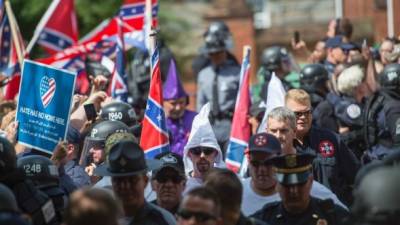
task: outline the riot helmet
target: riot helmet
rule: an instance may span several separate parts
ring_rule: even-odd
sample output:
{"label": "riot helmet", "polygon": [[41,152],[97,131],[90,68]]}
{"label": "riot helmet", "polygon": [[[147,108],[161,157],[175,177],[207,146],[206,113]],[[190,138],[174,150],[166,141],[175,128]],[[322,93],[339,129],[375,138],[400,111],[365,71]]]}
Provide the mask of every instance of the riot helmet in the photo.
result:
{"label": "riot helmet", "polygon": [[[105,120],[107,121],[101,121],[93,126],[89,134],[85,138],[82,155],[80,160],[81,164],[86,165],[91,162],[98,164],[103,162],[105,156],[103,152],[106,140],[109,135],[120,132],[122,133],[129,132],[129,127],[125,124],[123,122],[119,121]],[[96,150],[96,153],[93,151]]]}
{"label": "riot helmet", "polygon": [[219,39],[224,41],[225,47],[228,49],[232,49],[233,47],[233,41],[231,33],[228,26],[222,21],[214,21],[212,22],[211,22],[203,36],[205,38],[210,35],[213,35],[218,36]]}
{"label": "riot helmet", "polygon": [[118,102],[113,102],[109,104],[108,104],[101,109],[100,115],[103,120],[120,121],[127,125],[128,126],[132,126],[136,124],[137,122],[137,116],[132,106],[128,104],[123,102],[117,101]]}
{"label": "riot helmet", "polygon": [[59,175],[57,167],[53,163],[50,159],[44,156],[38,155],[28,155],[30,156],[25,156],[18,159],[17,163],[17,167],[22,170],[26,177],[30,178],[35,184],[39,188],[44,188],[50,186],[59,185]]}
{"label": "riot helmet", "polygon": [[19,210],[18,208],[16,199],[13,192],[6,186],[4,184],[0,183],[0,212],[18,212]]}
{"label": "riot helmet", "polygon": [[371,171],[363,177],[359,185],[354,192],[355,200],[351,211],[353,220],[354,220],[355,224],[374,224],[378,225],[389,224],[393,225],[400,224],[400,192],[398,191],[400,188],[400,175],[398,166],[382,166]]}
{"label": "riot helmet", "polygon": [[205,50],[207,54],[215,53],[220,52],[226,50],[226,48],[224,40],[219,36],[215,34],[210,34],[206,36],[205,37]]}
{"label": "riot helmet", "polygon": [[382,89],[385,90],[393,92],[400,92],[400,64],[394,63],[395,64],[390,64],[385,66],[384,70],[381,73],[379,77],[379,82]]}
{"label": "riot helmet", "polygon": [[314,93],[320,90],[328,91],[327,88],[326,82],[329,78],[328,76],[328,72],[323,65],[319,64],[309,64],[311,65],[307,65],[301,70],[300,75],[300,87],[309,93]]}
{"label": "riot helmet", "polygon": [[17,166],[16,157],[16,153],[13,146],[6,138],[2,137],[0,137],[0,179],[1,181],[2,177],[6,175],[15,170]]}
{"label": "riot helmet", "polygon": [[264,66],[266,70],[273,71],[282,68],[282,63],[289,63],[289,61],[290,61],[288,52],[286,48],[279,46],[271,46],[273,47],[266,48],[263,52],[261,58],[261,62],[263,66]]}

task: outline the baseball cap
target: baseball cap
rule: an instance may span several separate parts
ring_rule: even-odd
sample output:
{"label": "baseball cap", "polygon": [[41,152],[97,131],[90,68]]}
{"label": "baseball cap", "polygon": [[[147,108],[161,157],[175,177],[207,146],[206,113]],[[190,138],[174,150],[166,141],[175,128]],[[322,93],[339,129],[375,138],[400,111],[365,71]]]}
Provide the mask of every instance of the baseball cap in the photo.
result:
{"label": "baseball cap", "polygon": [[249,152],[259,151],[260,152],[273,153],[271,154],[280,153],[281,151],[281,146],[279,140],[273,135],[263,132],[264,133],[259,133],[252,136],[251,136],[248,144]]}
{"label": "baseball cap", "polygon": [[163,164],[158,170],[154,171],[154,175],[156,175],[158,172],[167,167],[172,168],[178,172],[179,174],[184,175],[184,165],[183,160],[181,156],[175,153],[171,152],[164,152],[155,156],[155,160],[156,159],[160,160]]}
{"label": "baseball cap", "polygon": [[338,35],[338,36],[333,37],[326,40],[326,44],[325,47],[328,48],[333,48],[342,47],[342,46],[344,43],[342,39],[342,36]]}

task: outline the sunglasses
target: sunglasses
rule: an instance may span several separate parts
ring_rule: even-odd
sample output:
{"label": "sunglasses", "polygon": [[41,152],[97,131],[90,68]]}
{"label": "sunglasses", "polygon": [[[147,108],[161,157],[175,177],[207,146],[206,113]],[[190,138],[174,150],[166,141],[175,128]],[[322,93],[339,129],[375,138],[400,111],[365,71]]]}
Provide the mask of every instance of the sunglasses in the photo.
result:
{"label": "sunglasses", "polygon": [[207,213],[201,212],[195,212],[183,209],[179,209],[177,213],[177,216],[185,220],[188,220],[192,218],[193,217],[195,217],[196,221],[200,223],[207,222],[205,221],[211,220],[215,220],[217,219],[216,216]]}
{"label": "sunglasses", "polygon": [[207,147],[197,147],[190,149],[190,152],[195,155],[198,156],[200,156],[203,152],[203,154],[208,156],[208,155],[212,154],[215,150],[215,149]]}
{"label": "sunglasses", "polygon": [[312,111],[312,109],[308,109],[310,110],[302,111],[294,111],[295,116],[298,118],[302,116],[305,116],[306,117],[310,115]]}
{"label": "sunglasses", "polygon": [[178,184],[184,179],[180,176],[168,176],[158,175],[160,176],[156,176],[155,179],[158,183],[164,183],[162,184],[169,182],[167,181],[172,181],[172,183],[177,184]]}
{"label": "sunglasses", "polygon": [[269,159],[265,159],[267,160],[251,160],[250,163],[253,167],[257,168],[261,166],[262,165],[267,167],[268,166],[272,165],[272,161]]}

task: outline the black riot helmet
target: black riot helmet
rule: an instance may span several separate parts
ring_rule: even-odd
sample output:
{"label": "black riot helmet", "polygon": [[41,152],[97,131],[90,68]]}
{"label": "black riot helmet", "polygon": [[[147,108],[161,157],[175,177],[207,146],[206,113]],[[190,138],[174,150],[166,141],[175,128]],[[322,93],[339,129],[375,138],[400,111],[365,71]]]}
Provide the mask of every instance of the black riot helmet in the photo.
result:
{"label": "black riot helmet", "polygon": [[390,64],[385,66],[384,70],[381,73],[379,77],[379,82],[382,89],[388,91],[400,93],[400,64],[394,63],[395,64]]}
{"label": "black riot helmet", "polygon": [[118,121],[106,120],[107,121],[102,121],[93,126],[89,135],[86,139],[97,142],[105,142],[106,138],[110,135],[114,133],[123,132],[128,132],[129,128],[127,125],[122,122]]}
{"label": "black riot helmet", "polygon": [[328,72],[323,65],[319,64],[309,64],[311,65],[307,65],[301,70],[300,75],[300,87],[310,93],[314,93],[318,90],[322,90],[327,91],[326,81],[329,79],[328,74]]}
{"label": "black riot helmet", "polygon": [[128,126],[132,126],[136,124],[137,122],[137,116],[132,106],[128,104],[123,102],[117,101],[118,102],[113,102],[105,106],[101,109],[100,115],[103,120],[120,121],[127,125]]}
{"label": "black riot helmet", "polygon": [[227,50],[226,49],[226,47],[224,39],[218,35],[212,33],[206,36],[205,37],[205,50],[207,54],[214,53]]}
{"label": "black riot helmet", "polygon": [[400,172],[399,174],[400,167],[396,166],[382,166],[371,171],[363,177],[358,188],[356,188],[354,192],[355,200],[351,211],[354,224],[386,225],[387,224],[396,225],[400,224],[400,192],[398,191],[400,188]]}
{"label": "black riot helmet", "polygon": [[206,31],[203,36],[205,37],[211,34],[215,34],[220,36],[224,39],[228,37],[230,35],[230,31],[228,26],[222,21],[214,21],[210,23]]}
{"label": "black riot helmet", "polygon": [[17,166],[16,157],[16,153],[13,146],[6,138],[2,137],[0,137],[0,182],[2,179],[3,175],[7,175],[8,173],[13,171],[15,170]]}
{"label": "black riot helmet", "polygon": [[279,46],[271,46],[273,47],[265,48],[263,52],[261,58],[261,62],[263,66],[264,66],[266,70],[273,71],[277,69],[281,68],[283,62],[287,61],[289,60],[289,56],[287,51],[286,48]]}
{"label": "black riot helmet", "polygon": [[17,167],[24,172],[25,176],[32,180],[38,188],[44,188],[50,186],[59,185],[59,175],[57,167],[53,163],[50,159],[44,156],[38,155],[28,155],[30,156],[25,156],[18,159],[17,163]]}

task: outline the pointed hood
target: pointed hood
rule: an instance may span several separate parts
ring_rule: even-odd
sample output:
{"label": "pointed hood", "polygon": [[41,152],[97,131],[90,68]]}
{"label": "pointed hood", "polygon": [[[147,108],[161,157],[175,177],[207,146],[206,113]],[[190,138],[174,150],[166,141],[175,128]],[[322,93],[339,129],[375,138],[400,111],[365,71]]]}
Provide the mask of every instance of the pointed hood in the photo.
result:
{"label": "pointed hood", "polygon": [[189,149],[200,146],[209,147],[216,149],[218,153],[215,160],[214,166],[216,167],[225,168],[225,164],[223,160],[223,155],[214,133],[211,125],[208,118],[209,118],[210,108],[210,103],[206,103],[201,109],[198,115],[196,115],[193,121],[189,139],[184,149],[183,157],[184,161],[185,169],[185,173],[187,174],[193,170],[193,164],[191,160],[188,156]]}
{"label": "pointed hood", "polygon": [[163,91],[163,96],[164,100],[169,100],[176,99],[184,97],[188,97],[188,96],[183,87],[179,78],[179,73],[178,75],[176,65],[173,59],[171,59],[168,73],[167,78],[164,84]]}

